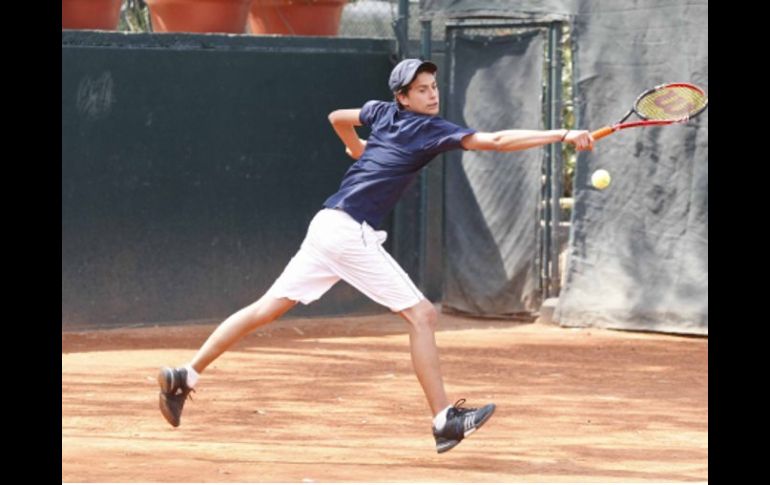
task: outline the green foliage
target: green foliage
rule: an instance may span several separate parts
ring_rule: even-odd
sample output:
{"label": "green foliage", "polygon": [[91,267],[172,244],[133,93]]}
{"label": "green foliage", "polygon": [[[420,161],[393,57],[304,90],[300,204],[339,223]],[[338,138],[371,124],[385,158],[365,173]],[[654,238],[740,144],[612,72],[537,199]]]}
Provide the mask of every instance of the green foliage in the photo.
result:
{"label": "green foliage", "polygon": [[[574,100],[573,91],[573,56],[571,32],[570,25],[566,22],[563,25],[561,40],[562,72],[562,114],[563,126],[568,129],[573,129],[576,125]],[[565,197],[571,197],[573,192],[573,182],[577,157],[576,151],[573,145],[567,144],[562,144],[562,154],[564,162],[563,180],[564,194]]]}
{"label": "green foliage", "polygon": [[118,27],[118,31],[131,32],[152,32],[149,9],[143,0],[126,0],[121,7],[120,19]]}

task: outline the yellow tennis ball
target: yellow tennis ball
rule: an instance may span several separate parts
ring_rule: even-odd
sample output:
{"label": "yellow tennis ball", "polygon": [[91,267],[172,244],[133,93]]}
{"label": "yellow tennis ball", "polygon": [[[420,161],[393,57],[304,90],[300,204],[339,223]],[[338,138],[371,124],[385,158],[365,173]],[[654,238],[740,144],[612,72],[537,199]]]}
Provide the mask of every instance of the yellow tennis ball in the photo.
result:
{"label": "yellow tennis ball", "polygon": [[591,177],[591,182],[594,187],[601,190],[605,188],[610,185],[611,179],[609,172],[603,169],[599,169],[594,172]]}

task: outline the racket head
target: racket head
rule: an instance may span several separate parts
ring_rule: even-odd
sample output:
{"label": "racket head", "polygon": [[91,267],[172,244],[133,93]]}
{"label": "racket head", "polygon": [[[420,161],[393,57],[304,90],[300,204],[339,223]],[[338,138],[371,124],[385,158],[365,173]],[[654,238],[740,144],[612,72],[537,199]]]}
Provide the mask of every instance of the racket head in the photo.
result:
{"label": "racket head", "polygon": [[634,104],[633,111],[643,120],[674,122],[685,121],[698,115],[704,111],[708,104],[708,99],[704,90],[692,83],[668,83],[659,85],[639,95]]}

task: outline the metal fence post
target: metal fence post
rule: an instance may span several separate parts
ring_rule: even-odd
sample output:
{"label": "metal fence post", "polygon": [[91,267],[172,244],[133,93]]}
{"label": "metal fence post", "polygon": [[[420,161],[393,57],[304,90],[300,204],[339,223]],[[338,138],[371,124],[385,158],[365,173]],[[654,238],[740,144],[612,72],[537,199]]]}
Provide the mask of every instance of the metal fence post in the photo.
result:
{"label": "metal fence post", "polygon": [[398,7],[398,16],[393,25],[397,43],[399,59],[407,58],[409,55],[408,42],[409,44],[408,29],[409,7],[409,0],[399,0]]}
{"label": "metal fence post", "polygon": [[[550,267],[548,283],[549,297],[558,295],[560,288],[559,256],[560,252],[560,230],[561,214],[560,199],[562,191],[562,177],[563,165],[561,144],[550,144],[549,148],[551,152],[550,161],[551,166],[550,195],[551,215],[550,242]],[[562,70],[560,50],[561,32],[561,22],[553,22],[549,29],[550,74],[549,79],[551,98],[549,102],[551,129],[560,129],[562,124],[561,113],[561,74]]]}

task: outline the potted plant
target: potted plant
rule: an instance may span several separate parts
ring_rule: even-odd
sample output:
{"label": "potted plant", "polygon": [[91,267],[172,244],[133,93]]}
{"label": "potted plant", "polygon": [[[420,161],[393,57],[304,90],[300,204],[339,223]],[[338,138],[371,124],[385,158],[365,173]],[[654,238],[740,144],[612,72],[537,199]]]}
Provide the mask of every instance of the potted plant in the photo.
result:
{"label": "potted plant", "polygon": [[145,0],[150,11],[153,32],[199,32],[244,33],[251,0]]}
{"label": "potted plant", "polygon": [[251,8],[248,17],[248,24],[251,34],[272,34],[295,35],[324,36],[334,36],[338,34],[342,12],[345,5],[350,0],[252,0]]}
{"label": "potted plant", "polygon": [[107,30],[116,30],[118,25],[122,0],[62,0],[62,29],[84,29]]}

